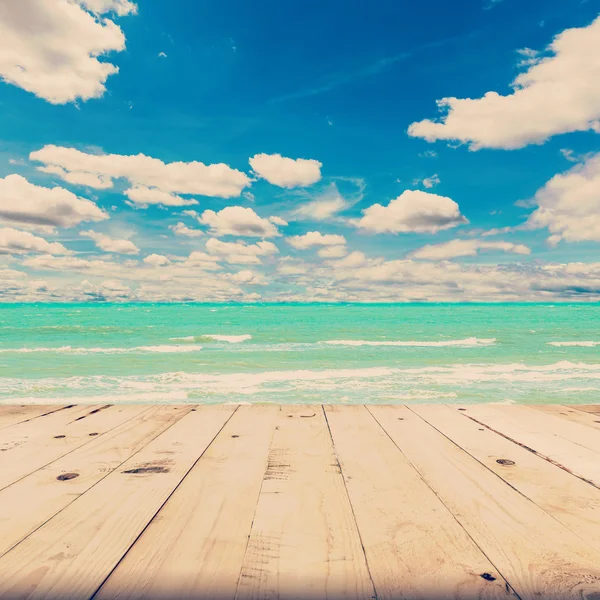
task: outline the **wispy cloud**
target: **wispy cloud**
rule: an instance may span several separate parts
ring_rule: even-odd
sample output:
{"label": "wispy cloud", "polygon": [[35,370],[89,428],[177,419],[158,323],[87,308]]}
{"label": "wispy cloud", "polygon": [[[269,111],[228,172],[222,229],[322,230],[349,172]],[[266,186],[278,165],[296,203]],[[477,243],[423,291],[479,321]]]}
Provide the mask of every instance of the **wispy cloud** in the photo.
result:
{"label": "wispy cloud", "polygon": [[[297,99],[305,98],[325,93],[357,80],[377,75],[396,64],[411,58],[416,54],[422,51],[442,46],[452,42],[474,36],[480,32],[474,31],[464,35],[451,37],[427,43],[389,57],[384,57],[366,66],[351,70],[338,72],[322,78],[313,84],[299,90],[270,99],[268,103],[275,104]],[[491,2],[499,2],[503,0],[487,0]]]}

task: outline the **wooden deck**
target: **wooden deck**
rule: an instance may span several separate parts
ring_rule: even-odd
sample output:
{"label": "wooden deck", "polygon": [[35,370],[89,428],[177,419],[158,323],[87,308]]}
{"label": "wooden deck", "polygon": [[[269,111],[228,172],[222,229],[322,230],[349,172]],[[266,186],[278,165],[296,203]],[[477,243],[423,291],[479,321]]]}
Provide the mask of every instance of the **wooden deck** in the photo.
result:
{"label": "wooden deck", "polygon": [[575,598],[600,599],[600,406],[433,405],[389,406],[254,405],[200,406],[115,405],[111,406],[0,406],[0,598],[5,599],[217,599],[365,599],[520,598],[529,600]]}

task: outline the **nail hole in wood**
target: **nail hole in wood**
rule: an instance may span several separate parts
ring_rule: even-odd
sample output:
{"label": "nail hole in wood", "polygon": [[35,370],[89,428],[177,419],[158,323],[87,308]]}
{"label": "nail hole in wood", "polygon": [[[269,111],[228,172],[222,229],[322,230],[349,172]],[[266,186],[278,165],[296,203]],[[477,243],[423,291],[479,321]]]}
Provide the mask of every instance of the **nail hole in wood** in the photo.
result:
{"label": "nail hole in wood", "polygon": [[53,439],[61,439],[67,437],[64,435],[58,435],[53,437],[55,438]]}
{"label": "nail hole in wood", "polygon": [[464,408],[458,408],[459,411],[466,411],[466,409]]}
{"label": "nail hole in wood", "polygon": [[497,459],[496,462],[501,465],[507,466],[511,466],[516,464],[515,462],[509,459]]}
{"label": "nail hole in wood", "polygon": [[239,438],[239,435],[233,435],[230,437],[235,438]]}
{"label": "nail hole in wood", "polygon": [[59,475],[56,479],[60,481],[65,481],[73,479],[79,476],[79,474],[77,473],[66,473]]}
{"label": "nail hole in wood", "polygon": [[90,435],[88,436],[92,436],[91,437],[99,435],[97,432],[93,432],[88,434]]}
{"label": "nail hole in wood", "polygon": [[486,573],[482,573],[480,576],[487,581],[495,581],[496,579],[496,577],[495,577],[489,573],[485,572]]}

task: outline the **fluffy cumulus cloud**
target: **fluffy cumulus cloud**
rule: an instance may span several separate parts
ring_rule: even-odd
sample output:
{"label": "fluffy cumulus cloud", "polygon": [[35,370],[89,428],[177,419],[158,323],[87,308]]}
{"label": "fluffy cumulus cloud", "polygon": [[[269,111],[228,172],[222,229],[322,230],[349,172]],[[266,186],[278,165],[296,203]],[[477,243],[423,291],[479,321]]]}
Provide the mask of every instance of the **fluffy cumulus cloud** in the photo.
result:
{"label": "fluffy cumulus cloud", "polygon": [[143,263],[152,267],[162,267],[170,264],[171,262],[168,257],[154,253],[149,255],[143,259]]}
{"label": "fluffy cumulus cloud", "polygon": [[128,254],[132,255],[140,252],[139,248],[132,242],[126,239],[115,239],[105,234],[91,230],[86,231],[81,231],[79,235],[93,240],[96,246],[105,252],[123,254]]}
{"label": "fluffy cumulus cloud", "polygon": [[307,186],[317,182],[321,179],[321,171],[322,163],[316,160],[308,159],[293,159],[282,156],[278,154],[269,155],[265,154],[258,154],[248,160],[256,175],[266,180],[270,183],[283,188],[291,188]]}
{"label": "fluffy cumulus cloud", "polygon": [[534,201],[539,207],[528,218],[527,226],[531,228],[547,228],[552,235],[549,239],[550,243],[556,243],[562,240],[569,241],[600,241],[600,152],[564,173],[556,175],[535,194]]}
{"label": "fluffy cumulus cloud", "polygon": [[178,223],[174,225],[170,225],[169,228],[177,236],[182,236],[191,238],[200,237],[204,235],[203,231],[199,229],[191,228],[187,226],[182,222],[178,222]]}
{"label": "fluffy cumulus cloud", "polygon": [[54,104],[61,104],[103,96],[107,77],[118,72],[117,66],[99,58],[108,53],[125,49],[125,37],[120,27],[111,19],[100,16],[110,11],[120,16],[135,13],[136,5],[126,0],[3,0],[0,4],[0,75],[4,81],[24,89]]}
{"label": "fluffy cumulus cloud", "polygon": [[199,219],[199,223],[210,226],[211,233],[216,236],[231,235],[266,238],[279,236],[280,234],[275,224],[269,219],[262,218],[250,208],[246,208],[239,206],[233,206],[225,208],[218,212],[206,209]]}
{"label": "fluffy cumulus cloud", "polygon": [[344,236],[332,234],[322,234],[317,231],[312,231],[303,235],[293,236],[286,239],[288,243],[295,248],[304,250],[313,247],[342,246],[346,244],[346,240]]}
{"label": "fluffy cumulus cloud", "polygon": [[516,149],[531,143],[541,143],[555,135],[569,132],[592,130],[600,132],[600,16],[587,26],[565,30],[556,37],[547,49],[549,56],[539,56],[535,53],[528,52],[529,58],[522,63],[530,67],[514,80],[512,93],[505,95],[492,91],[477,99],[444,98],[438,101],[438,106],[447,112],[438,123],[429,119],[409,125],[409,135],[423,138],[428,141],[443,140],[456,140],[470,144],[472,149],[487,148]]}
{"label": "fluffy cumulus cloud", "polygon": [[0,254],[23,254],[38,253],[62,255],[70,254],[70,251],[66,249],[63,245],[57,242],[49,242],[42,237],[36,236],[29,232],[6,227],[0,228]]}
{"label": "fluffy cumulus cloud", "polygon": [[[200,162],[176,162],[166,163],[161,160],[144,155],[94,154],[71,148],[48,145],[30,154],[31,160],[43,163],[42,169],[47,172],[50,166],[53,173],[66,180],[71,175],[71,183],[75,183],[73,176],[91,187],[105,188],[112,187],[114,179],[125,179],[133,186],[125,192],[131,201],[140,206],[155,204],[174,206],[197,204],[197,200],[181,198],[178,194],[194,194],[215,197],[227,198],[239,196],[244,188],[251,184],[248,175],[221,163],[208,165]],[[99,185],[92,185],[96,179]]]}
{"label": "fluffy cumulus cloud", "polygon": [[495,242],[474,239],[468,240],[460,239],[456,239],[445,243],[431,245],[427,245],[411,253],[410,257],[415,259],[428,260],[447,260],[460,257],[473,256],[477,255],[481,251],[496,251],[523,255],[530,254],[530,249],[525,245],[499,241]]}
{"label": "fluffy cumulus cloud", "polygon": [[435,233],[469,222],[461,213],[458,204],[450,198],[418,190],[406,190],[400,196],[393,200],[386,206],[375,204],[364,210],[362,218],[352,221],[354,225],[366,231],[377,233]]}
{"label": "fluffy cumulus cloud", "polygon": [[28,180],[21,176],[14,174],[0,179],[0,221],[27,227],[51,229],[55,227],[73,227],[85,221],[100,221],[108,219],[108,215],[93,202],[87,199],[82,198],[63,188],[59,187],[48,188],[31,184]]}
{"label": "fluffy cumulus cloud", "polygon": [[266,241],[261,241],[254,244],[247,244],[244,242],[223,242],[214,238],[210,238],[206,243],[206,249],[209,254],[222,258],[227,262],[231,264],[261,264],[261,257],[269,256],[279,253],[278,249],[273,243]]}

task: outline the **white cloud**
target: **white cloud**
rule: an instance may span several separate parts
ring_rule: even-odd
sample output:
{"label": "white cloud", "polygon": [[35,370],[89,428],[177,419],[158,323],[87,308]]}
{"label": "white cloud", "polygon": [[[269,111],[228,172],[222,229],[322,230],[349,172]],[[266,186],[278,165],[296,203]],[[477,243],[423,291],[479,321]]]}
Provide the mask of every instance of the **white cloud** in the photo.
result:
{"label": "white cloud", "polygon": [[107,189],[113,186],[112,180],[91,173],[77,172],[69,172],[61,167],[55,166],[48,166],[44,167],[39,167],[36,169],[43,173],[57,175],[66,182],[76,185],[84,186],[99,189]]}
{"label": "white cloud", "polygon": [[106,252],[124,254],[138,254],[140,251],[138,247],[132,242],[126,239],[114,239],[109,236],[92,230],[81,231],[80,236],[92,239],[97,247]]}
{"label": "white cloud", "polygon": [[279,232],[277,228],[270,220],[262,218],[258,215],[250,208],[246,208],[239,206],[232,206],[225,208],[218,212],[207,210],[203,213],[199,220],[200,223],[210,226],[212,233],[217,236],[228,235],[235,235],[253,237],[261,237],[265,238],[279,236]]}
{"label": "white cloud", "polygon": [[363,217],[352,222],[356,226],[364,230],[379,233],[405,233],[409,232],[426,233],[434,233],[469,222],[461,213],[458,204],[449,198],[418,190],[406,190],[398,197],[385,206],[374,204],[363,211]]}
{"label": "white cloud", "polygon": [[6,227],[0,229],[0,254],[17,254],[40,253],[63,255],[72,253],[58,242],[51,243],[43,238],[36,236],[29,232],[19,230],[12,228]]}
{"label": "white cloud", "polygon": [[270,216],[268,220],[272,223],[276,225],[283,226],[287,226],[288,222],[282,218],[277,216]]}
{"label": "white cloud", "polygon": [[198,201],[194,199],[186,199],[176,194],[163,191],[157,188],[151,188],[144,186],[136,186],[129,189],[124,192],[134,206],[140,208],[146,208],[150,205],[171,206],[186,206],[198,204]]}
{"label": "white cloud", "polygon": [[516,149],[532,143],[542,143],[550,137],[562,133],[591,130],[600,131],[600,16],[587,27],[567,29],[555,37],[547,51],[552,54],[543,58],[531,57],[529,69],[518,76],[512,83],[513,93],[504,96],[490,90],[482,98],[474,99],[443,98],[437,102],[439,108],[447,110],[447,114],[438,122],[427,120],[411,124],[408,130],[409,135],[424,138],[428,141],[442,140],[457,140],[470,144],[472,149],[487,148]]}
{"label": "white cloud", "polygon": [[335,183],[331,183],[327,190],[323,193],[319,195],[313,200],[304,204],[297,209],[293,213],[296,218],[323,221],[330,219],[351,206],[351,203],[341,195]]}
{"label": "white cloud", "polygon": [[332,259],[333,258],[340,258],[346,256],[348,253],[346,246],[341,245],[339,246],[327,246],[320,249],[317,253],[320,257]]}
{"label": "white cloud", "polygon": [[549,240],[553,244],[561,240],[570,241],[600,241],[600,152],[567,171],[552,178],[534,195],[534,202],[539,206],[530,216],[526,225],[531,228],[547,228],[552,235]]}
{"label": "white cloud", "polygon": [[270,183],[285,188],[303,187],[315,183],[321,179],[321,173],[320,169],[323,165],[319,161],[310,159],[293,159],[284,157],[278,154],[269,155],[265,154],[258,154],[249,159],[249,163],[256,174]]}
{"label": "white cloud", "polygon": [[261,264],[260,257],[273,255],[279,252],[278,248],[273,243],[266,241],[261,241],[254,244],[247,244],[244,242],[223,242],[214,238],[210,238],[206,243],[206,249],[208,253],[222,258],[231,264]]}
{"label": "white cloud", "polygon": [[200,237],[206,234],[201,230],[187,227],[183,222],[179,222],[175,225],[170,225],[169,228],[178,236],[191,237],[189,238]]}
{"label": "white cloud", "polygon": [[78,3],[97,15],[101,15],[110,12],[114,12],[119,16],[124,16],[132,14],[137,14],[137,5],[129,0],[76,0]]}
{"label": "white cloud", "polygon": [[429,189],[440,183],[440,179],[438,175],[436,174],[435,174],[430,177],[422,179],[422,183],[424,187]]}
{"label": "white cloud", "polygon": [[211,270],[219,270],[221,267],[217,264],[220,260],[218,256],[214,256],[200,251],[192,251],[183,264],[184,266],[192,269]]}
{"label": "white cloud", "polygon": [[106,90],[105,83],[109,76],[118,72],[118,68],[109,62],[102,62],[97,58],[112,51],[122,51],[125,47],[125,38],[121,28],[108,18],[96,18],[82,7],[92,10],[98,15],[112,10],[121,16],[135,12],[135,4],[122,0],[81,0],[77,2],[66,0],[5,0],[0,3],[0,76],[7,82],[29,91],[53,104],[59,104],[101,97]]}
{"label": "white cloud", "polygon": [[160,267],[169,265],[171,262],[166,256],[153,253],[149,255],[143,259],[143,263],[155,267]]}
{"label": "white cloud", "polygon": [[346,244],[346,240],[344,236],[331,234],[322,234],[317,231],[312,231],[302,235],[290,237],[285,240],[296,249],[306,249],[317,246],[342,246]]}
{"label": "white cloud", "polygon": [[[197,201],[183,199],[175,194],[194,194],[226,198],[239,196],[243,189],[251,184],[247,175],[224,164],[206,165],[200,162],[176,162],[166,163],[161,160],[140,154],[136,155],[98,154],[87,153],[71,148],[48,145],[30,154],[30,159],[52,167],[57,167],[68,173],[95,175],[102,183],[101,187],[107,187],[108,182],[121,178],[125,179],[133,186],[126,193],[130,199],[140,205],[159,204],[174,206],[196,204]],[[55,173],[62,177],[60,170],[56,168]]]}
{"label": "white cloud", "polygon": [[445,243],[431,245],[427,245],[411,253],[410,258],[421,260],[448,260],[459,257],[474,256],[483,250],[493,250],[509,253],[524,255],[530,254],[531,250],[525,245],[506,242],[488,242],[481,240],[472,239],[470,240],[456,239]]}
{"label": "white cloud", "polygon": [[266,285],[267,283],[263,275],[254,272],[250,270],[243,270],[229,276],[231,280],[239,284],[250,285]]}
{"label": "white cloud", "polygon": [[80,197],[61,187],[47,188],[32,184],[21,176],[15,174],[0,178],[0,221],[16,224],[27,227],[53,228],[58,227],[72,227],[84,221],[101,221],[109,218],[107,213],[98,207],[94,202]]}

